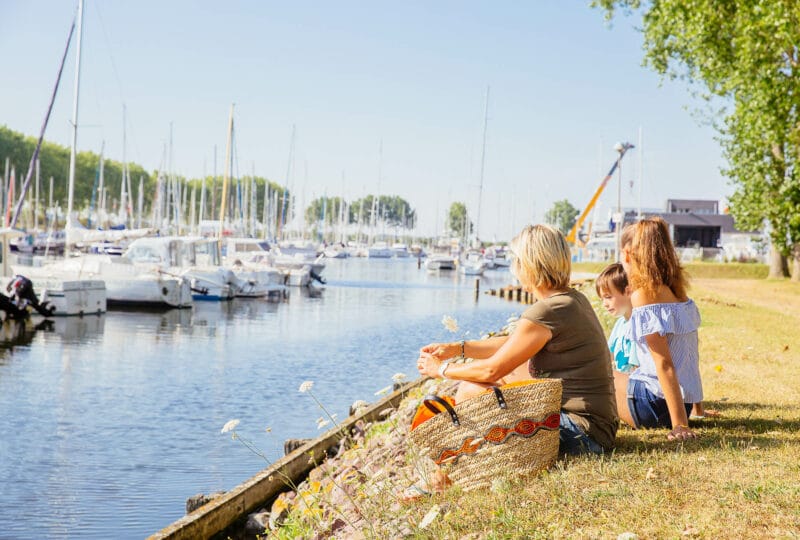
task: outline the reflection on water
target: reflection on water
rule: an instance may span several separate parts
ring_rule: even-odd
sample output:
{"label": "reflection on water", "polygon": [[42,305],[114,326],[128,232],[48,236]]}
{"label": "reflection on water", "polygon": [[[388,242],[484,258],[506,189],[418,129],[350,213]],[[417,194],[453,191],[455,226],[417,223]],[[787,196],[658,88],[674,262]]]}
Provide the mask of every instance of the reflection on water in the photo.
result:
{"label": "reflection on water", "polygon": [[[238,417],[242,433],[274,460],[280,457],[284,438],[316,436],[317,405],[296,390],[303,380],[315,380],[314,393],[328,409],[342,417],[355,399],[375,400],[375,391],[388,385],[394,372],[413,373],[416,350],[427,341],[460,339],[498,328],[519,306],[485,295],[475,304],[474,280],[452,272],[438,276],[416,268],[416,261],[332,260],[324,271],[329,285],[310,291],[292,289],[287,301],[242,300],[198,303],[193,309],[153,313],[128,311],[81,318],[63,318],[37,329],[31,322],[18,329],[6,323],[0,353],[0,528],[0,538],[143,538],[182,516],[185,499],[199,492],[227,490],[244,481],[267,464],[219,432],[226,421]],[[509,275],[489,272],[480,282],[483,289],[506,285]],[[453,315],[462,327],[456,335],[445,330],[440,323],[443,314]]]}

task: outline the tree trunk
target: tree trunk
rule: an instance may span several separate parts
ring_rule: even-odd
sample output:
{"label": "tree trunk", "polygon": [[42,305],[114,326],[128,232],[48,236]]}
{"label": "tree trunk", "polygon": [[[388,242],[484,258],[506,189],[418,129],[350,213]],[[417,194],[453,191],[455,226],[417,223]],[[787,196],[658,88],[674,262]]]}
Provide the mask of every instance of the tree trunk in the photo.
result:
{"label": "tree trunk", "polygon": [[792,253],[791,281],[796,282],[800,282],[800,244],[795,244]]}
{"label": "tree trunk", "polygon": [[772,244],[770,250],[769,261],[769,271],[768,278],[783,278],[787,276],[786,269],[786,257],[778,250],[774,244]]}

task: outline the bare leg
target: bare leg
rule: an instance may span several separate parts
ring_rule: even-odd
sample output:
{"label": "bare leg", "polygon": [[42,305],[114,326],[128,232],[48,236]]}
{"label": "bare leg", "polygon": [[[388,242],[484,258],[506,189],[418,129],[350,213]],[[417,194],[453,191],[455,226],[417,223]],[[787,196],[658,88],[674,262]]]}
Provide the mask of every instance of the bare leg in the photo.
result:
{"label": "bare leg", "polygon": [[484,391],[492,386],[492,384],[486,383],[478,383],[465,381],[461,381],[458,385],[455,397],[456,404],[460,403],[465,400],[476,396],[484,392]]}
{"label": "bare leg", "polygon": [[528,363],[525,362],[501,379],[497,381],[493,384],[489,383],[480,383],[464,381],[459,383],[455,398],[456,403],[460,403],[464,400],[478,395],[484,392],[493,385],[499,385],[528,380],[532,380],[528,368]]}
{"label": "bare leg", "polygon": [[691,416],[704,417],[705,415],[704,407],[702,402],[697,402],[692,404]]}
{"label": "bare leg", "polygon": [[614,379],[615,393],[618,412],[620,419],[630,426],[635,428],[635,425],[629,409],[627,394],[627,389],[629,377],[627,374],[615,371],[613,371]]}
{"label": "bare leg", "polygon": [[516,368],[510,373],[504,377],[500,382],[503,384],[528,380],[532,380],[529,369],[527,360]]}

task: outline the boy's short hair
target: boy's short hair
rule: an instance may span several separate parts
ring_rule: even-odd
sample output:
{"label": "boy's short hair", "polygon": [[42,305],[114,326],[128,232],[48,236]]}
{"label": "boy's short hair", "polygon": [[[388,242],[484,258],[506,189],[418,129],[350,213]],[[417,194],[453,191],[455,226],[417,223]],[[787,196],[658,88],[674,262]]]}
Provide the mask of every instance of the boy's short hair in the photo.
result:
{"label": "boy's short hair", "polygon": [[612,289],[624,294],[628,286],[628,279],[624,269],[621,263],[613,263],[602,270],[595,280],[595,285],[598,296],[602,296],[603,291],[612,291]]}

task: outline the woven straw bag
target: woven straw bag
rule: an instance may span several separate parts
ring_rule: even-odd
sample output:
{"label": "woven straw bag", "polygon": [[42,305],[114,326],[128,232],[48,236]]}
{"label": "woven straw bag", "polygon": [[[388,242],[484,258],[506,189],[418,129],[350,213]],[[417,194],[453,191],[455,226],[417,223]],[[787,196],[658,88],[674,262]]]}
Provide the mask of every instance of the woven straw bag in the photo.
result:
{"label": "woven straw bag", "polygon": [[455,484],[467,490],[490,486],[493,479],[512,473],[522,475],[530,474],[549,468],[557,458],[559,443],[559,429],[562,388],[561,379],[536,379],[492,388],[487,392],[452,406],[434,394],[426,396],[421,407],[425,407],[438,414],[420,424],[409,433],[410,441],[422,455],[429,457],[442,469]]}

